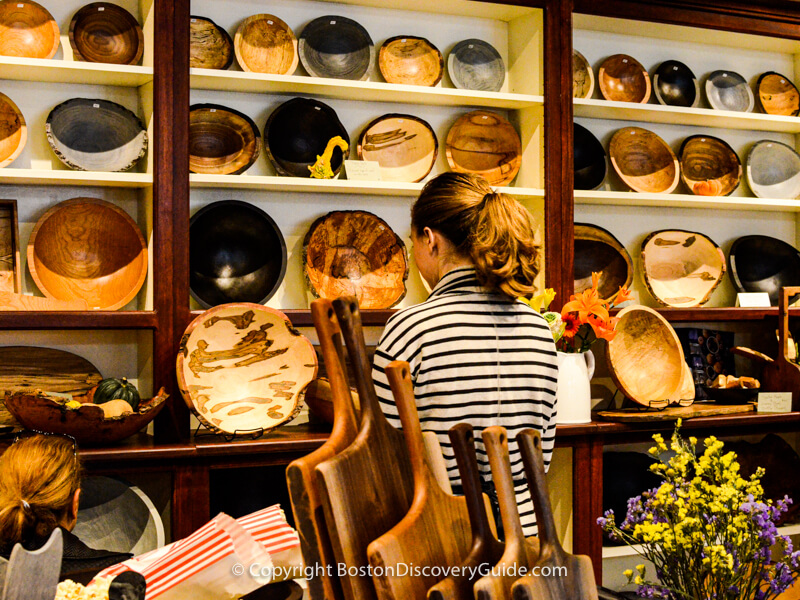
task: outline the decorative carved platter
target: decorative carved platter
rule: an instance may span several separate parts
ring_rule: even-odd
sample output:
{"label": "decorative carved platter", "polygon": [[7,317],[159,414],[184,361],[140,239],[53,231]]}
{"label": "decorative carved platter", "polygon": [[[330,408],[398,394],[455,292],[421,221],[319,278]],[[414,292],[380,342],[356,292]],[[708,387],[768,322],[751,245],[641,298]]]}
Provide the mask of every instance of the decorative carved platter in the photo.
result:
{"label": "decorative carved platter", "polygon": [[426,121],[408,114],[388,114],[376,119],[366,126],[360,137],[357,149],[358,157],[363,160],[379,162],[382,181],[419,182],[429,174],[435,163],[438,152],[438,143],[434,131]]}
{"label": "decorative carved platter", "polygon": [[190,107],[189,142],[189,164],[191,172],[210,174],[239,174],[245,172],[258,158],[262,144],[261,135],[255,123],[246,115],[236,110],[215,104],[197,104]]}
{"label": "decorative carved platter", "polygon": [[444,61],[441,53],[428,39],[412,36],[398,36],[387,39],[382,45],[378,54],[378,63],[381,74],[388,83],[428,86],[435,86],[442,78],[444,67]]}
{"label": "decorative carved platter", "polygon": [[58,24],[48,10],[43,6],[31,0],[1,0],[0,5],[0,55],[18,57],[48,59],[54,56],[59,46],[60,40],[60,33]]}
{"label": "decorative carved platter", "polygon": [[671,193],[679,183],[680,170],[677,158],[667,143],[655,133],[639,127],[625,127],[614,133],[609,145],[609,153],[612,165],[623,181],[635,191],[645,193]]}
{"label": "decorative carved platter", "polygon": [[79,61],[131,65],[139,64],[144,50],[144,38],[141,26],[133,15],[118,5],[106,2],[95,2],[86,5],[76,12],[69,25],[69,40],[73,50],[74,58]]}
{"label": "decorative carved platter", "polygon": [[520,169],[522,148],[519,135],[514,127],[502,116],[493,112],[482,110],[476,110],[461,116],[449,130],[446,140],[446,157],[451,170],[455,172],[471,173],[483,176],[492,186],[504,186],[512,181]]}
{"label": "decorative carved platter", "polygon": [[241,68],[247,72],[292,75],[297,67],[299,59],[297,39],[289,26],[276,16],[269,14],[258,14],[247,18],[241,24],[234,35],[234,49],[237,60]]}
{"label": "decorative carved platter", "polygon": [[233,41],[228,33],[209,18],[193,15],[190,18],[190,68],[203,68],[225,70],[231,66],[234,56]]}
{"label": "decorative carved platter", "polygon": [[598,80],[601,93],[606,100],[624,102],[645,103],[649,100],[651,92],[651,82],[647,70],[633,57],[623,54],[617,54],[607,58],[601,65],[598,72]]}
{"label": "decorative carved platter", "polygon": [[722,139],[706,135],[695,135],[685,138],[679,151],[681,177],[684,182],[694,194],[708,196],[726,196],[733,192],[739,185],[743,171],[741,163],[735,151]]}

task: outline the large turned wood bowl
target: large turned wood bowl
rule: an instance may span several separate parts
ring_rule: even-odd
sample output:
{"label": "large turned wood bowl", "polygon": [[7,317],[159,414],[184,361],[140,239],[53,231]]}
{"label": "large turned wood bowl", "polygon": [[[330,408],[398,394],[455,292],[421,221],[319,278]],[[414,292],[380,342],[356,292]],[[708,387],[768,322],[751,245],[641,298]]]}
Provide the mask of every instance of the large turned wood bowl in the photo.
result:
{"label": "large turned wood bowl", "polygon": [[363,211],[334,211],[316,220],[310,228],[303,242],[303,254],[304,274],[310,290],[314,296],[333,299],[343,295],[357,296],[361,309],[379,309],[388,308],[396,304],[406,295],[405,282],[408,275],[408,263],[405,245],[384,220],[370,213]]}
{"label": "large turned wood bowl", "polygon": [[202,424],[213,431],[224,434],[254,433],[267,432],[291,421],[301,410],[300,393],[317,374],[317,356],[310,341],[293,328],[285,314],[258,304],[236,303],[216,307],[205,312],[192,321],[182,337],[177,358],[177,375],[179,388],[186,403]]}
{"label": "large turned wood bowl", "polygon": [[626,127],[615,132],[609,144],[609,153],[612,165],[623,181],[635,191],[645,193],[671,193],[678,184],[680,173],[678,160],[668,144],[656,134],[648,130],[637,127]]}
{"label": "large turned wood bowl", "polygon": [[388,83],[426,86],[433,87],[441,80],[444,69],[444,63],[442,54],[430,41],[424,38],[411,36],[398,36],[387,39],[381,46],[378,55],[378,63],[381,74]]}
{"label": "large turned wood bowl", "polygon": [[88,62],[130,65],[138,64],[141,59],[144,48],[144,38],[142,29],[134,16],[119,6],[106,2],[96,2],[86,5],[76,12],[69,25],[69,38],[75,60]]}
{"label": "large turned wood bowl", "polygon": [[603,184],[607,171],[606,152],[599,140],[587,129],[575,122],[573,126],[574,136],[573,135],[574,150],[573,156],[574,162],[574,190],[595,190]]}
{"label": "large turned wood bowl", "polygon": [[735,151],[722,139],[706,135],[694,135],[685,139],[680,148],[680,167],[681,177],[683,181],[693,194],[707,196],[728,196],[739,186],[743,172],[741,163]]}
{"label": "large turned wood bowl", "polygon": [[606,100],[624,102],[645,103],[649,100],[651,92],[651,82],[647,70],[633,57],[623,54],[619,54],[608,57],[601,65],[598,72],[598,80],[601,93]]}
{"label": "large turned wood bowl", "polygon": [[592,283],[591,276],[593,272],[601,273],[598,286],[598,292],[601,299],[608,300],[616,294],[621,286],[630,287],[633,277],[633,265],[631,257],[625,248],[613,234],[603,228],[589,224],[575,223],[574,228],[574,293],[579,293],[591,287]]}
{"label": "large turned wood bowl", "polygon": [[746,174],[748,185],[757,197],[767,199],[793,199],[800,196],[800,155],[791,147],[783,143],[771,140],[763,140],[754,144],[748,154],[746,161]]}
{"label": "large turned wood bowl", "polygon": [[713,109],[720,110],[742,112],[752,112],[754,105],[754,95],[745,78],[734,71],[717,70],[708,75],[705,84],[706,98]]}
{"label": "large turned wood bowl", "polygon": [[45,128],[47,139],[55,154],[65,164],[75,170],[118,172],[132,169],[146,154],[148,143],[146,130],[141,120],[132,112],[123,106],[106,100],[96,99],[76,98],[64,102],[54,107],[47,117]]}
{"label": "large turned wood bowl", "polygon": [[800,112],[800,93],[795,85],[787,77],[775,72],[768,72],[760,75],[756,86],[759,105],[765,113],[774,115],[795,116]]}
{"label": "large turned wood bowl", "polygon": [[262,143],[261,135],[255,123],[248,116],[233,109],[214,104],[198,104],[190,107],[189,144],[189,165],[192,172],[197,173],[226,175],[243,173],[254,163],[260,154]]}
{"label": "large turned wood bowl", "polygon": [[0,55],[18,57],[48,59],[53,57],[58,49],[60,41],[60,34],[59,27],[52,15],[44,6],[30,0],[1,0],[0,5]]}
{"label": "large turned wood bowl", "polygon": [[595,80],[592,68],[588,61],[580,52],[573,50],[572,57],[573,91],[573,97],[582,99],[587,98],[591,98],[595,87]]}
{"label": "large turned wood bowl", "polygon": [[705,235],[694,232],[679,230],[663,230],[649,234],[642,243],[642,257],[644,268],[644,280],[649,291],[660,304],[671,307],[682,308],[701,306],[706,303],[725,275],[725,256],[717,244]]}
{"label": "large turned wood bowl", "polygon": [[386,181],[418,182],[425,178],[433,168],[438,154],[438,142],[434,131],[426,121],[408,114],[389,114],[380,117],[367,125],[360,137],[357,148],[359,159],[378,162],[380,166],[381,180]]}
{"label": "large turned wood bowl", "polygon": [[493,186],[502,186],[510,184],[520,169],[522,148],[519,135],[512,125],[499,114],[483,110],[475,110],[460,117],[450,129],[446,139],[446,157],[451,170],[455,172],[471,173],[481,175]]}
{"label": "large turned wood bowl", "polygon": [[793,246],[776,238],[760,235],[748,235],[736,239],[731,246],[728,259],[731,278],[736,292],[764,292],[769,294],[772,307],[777,305],[782,287],[800,285],[800,252]]}
{"label": "large turned wood bowl", "polygon": [[448,73],[453,84],[460,89],[497,92],[501,90],[505,81],[506,71],[504,62],[498,51],[489,43],[479,39],[471,38],[457,43],[449,53],[447,65]]}
{"label": "large turned wood bowl", "polygon": [[241,68],[247,72],[263,73],[283,75],[292,75],[297,67],[299,59],[298,50],[298,41],[290,27],[282,20],[272,14],[258,14],[247,18],[241,23],[234,36],[234,49],[237,60]]}
{"label": "large turned wood bowl", "polygon": [[695,107],[699,103],[700,95],[699,82],[689,67],[683,63],[675,60],[669,60],[661,63],[657,68],[653,76],[653,87],[658,102],[664,105],[686,107]]}
{"label": "large turned wood bowl", "polygon": [[227,69],[231,66],[234,56],[234,48],[232,39],[225,29],[221,28],[209,18],[194,15],[190,17],[190,68],[201,68],[223,70]]}
{"label": "large turned wood bowl", "polygon": [[367,30],[356,21],[342,16],[326,15],[310,21],[299,35],[298,50],[301,63],[310,76],[352,80],[366,80],[369,76],[370,68],[375,57],[374,44]]}
{"label": "large turned wood bowl", "polygon": [[27,141],[27,126],[23,114],[14,102],[4,94],[0,93],[0,169],[12,163],[21,153]]}
{"label": "large turned wood bowl", "polygon": [[190,222],[190,293],[205,308],[231,302],[265,302],[276,292],[282,281],[286,270],[287,256],[285,241],[278,226],[270,216],[254,205],[236,200],[227,200],[210,204],[202,208],[193,215]]}
{"label": "large turned wood bowl", "polygon": [[144,282],[148,266],[146,242],[138,226],[126,212],[109,202],[92,198],[75,198],[60,203],[48,210],[37,222],[30,236],[27,251],[27,264],[35,283],[45,296],[59,300],[85,300],[90,309],[115,310],[124,306],[134,298]]}

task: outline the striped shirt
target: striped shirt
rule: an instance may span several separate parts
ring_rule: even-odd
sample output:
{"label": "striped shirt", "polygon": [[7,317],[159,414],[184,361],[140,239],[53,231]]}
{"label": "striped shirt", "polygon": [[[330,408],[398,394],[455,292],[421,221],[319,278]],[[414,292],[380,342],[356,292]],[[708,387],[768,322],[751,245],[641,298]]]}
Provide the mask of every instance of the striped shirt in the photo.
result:
{"label": "striped shirt", "polygon": [[472,267],[451,270],[441,279],[425,302],[399,311],[389,319],[375,353],[373,375],[381,407],[391,424],[399,428],[401,424],[385,372],[386,365],[394,360],[408,361],[410,367],[420,421],[424,430],[435,431],[440,442],[451,483],[460,486],[460,478],[447,430],[458,422],[468,422],[474,427],[479,468],[484,481],[492,481],[489,461],[480,436],[482,429],[496,424],[508,429],[510,459],[517,501],[525,536],[536,535],[535,515],[515,437],[520,430],[533,427],[541,433],[545,465],[549,466],[555,439],[555,398],[557,378],[556,349],[544,317],[526,305],[500,294],[490,293],[481,286]]}

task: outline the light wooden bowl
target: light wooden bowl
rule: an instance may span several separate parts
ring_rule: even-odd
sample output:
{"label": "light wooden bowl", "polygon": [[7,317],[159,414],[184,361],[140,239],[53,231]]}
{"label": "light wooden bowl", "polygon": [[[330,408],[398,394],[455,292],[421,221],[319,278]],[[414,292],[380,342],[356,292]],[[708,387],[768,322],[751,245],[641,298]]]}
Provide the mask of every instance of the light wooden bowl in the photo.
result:
{"label": "light wooden bowl", "polygon": [[499,114],[483,110],[476,110],[461,116],[449,130],[446,141],[446,157],[451,170],[455,172],[473,173],[483,176],[492,186],[501,186],[509,184],[517,174],[521,165],[521,157],[522,149],[519,135],[512,125]]}
{"label": "light wooden bowl", "polygon": [[728,196],[739,186],[743,172],[741,163],[736,153],[723,139],[705,135],[694,135],[685,139],[680,148],[680,164],[681,178],[690,190],[696,195],[713,196]]}
{"label": "light wooden bowl", "polygon": [[30,0],[0,0],[0,55],[18,57],[48,59],[54,56],[59,46],[60,40],[60,33],[58,24],[46,8],[39,4]]}
{"label": "light wooden bowl", "polygon": [[189,144],[189,166],[191,172],[198,173],[227,175],[244,173],[255,162],[260,153],[262,144],[261,135],[255,123],[248,116],[233,109],[214,104],[197,104],[190,107]]}
{"label": "light wooden bowl", "polygon": [[291,421],[301,410],[300,394],[317,373],[317,356],[310,341],[293,328],[285,314],[259,304],[235,303],[212,308],[192,321],[183,335],[177,358],[177,372],[178,384],[186,404],[203,425],[215,432],[225,434],[267,432]]}
{"label": "light wooden bowl", "polygon": [[651,82],[647,70],[633,57],[623,54],[617,54],[607,58],[601,65],[598,72],[598,80],[601,93],[606,100],[624,102],[645,103],[649,100],[651,92]]}
{"label": "light wooden bowl", "polygon": [[636,403],[648,406],[653,402],[679,399],[684,377],[684,356],[680,341],[671,325],[655,310],[639,305],[633,305],[619,311],[615,338],[607,344],[607,359],[610,376],[620,391]]}
{"label": "light wooden bowl", "polygon": [[192,15],[190,19],[190,68],[202,68],[222,70],[228,69],[231,65],[234,57],[234,45],[232,39],[225,29],[221,28],[209,18]]}
{"label": "light wooden bowl", "polygon": [[23,114],[14,102],[4,94],[0,93],[0,168],[5,167],[13,162],[21,153],[27,141],[27,126]]}
{"label": "light wooden bowl", "polygon": [[426,86],[433,87],[441,80],[444,69],[444,62],[441,52],[428,40],[424,38],[411,36],[398,36],[387,39],[381,46],[378,55],[378,63],[381,74],[388,83]]}
{"label": "light wooden bowl", "polygon": [[767,199],[793,199],[800,196],[800,155],[791,147],[783,143],[771,140],[763,140],[754,144],[748,154],[746,161],[746,174],[748,185],[757,197]]}
{"label": "light wooden bowl", "polygon": [[457,43],[449,53],[447,67],[450,78],[455,86],[460,89],[497,92],[501,90],[505,81],[506,71],[504,62],[498,51],[489,43],[479,39],[471,38]]}
{"label": "light wooden bowl", "polygon": [[333,299],[343,295],[356,296],[362,309],[384,309],[396,305],[406,294],[405,282],[408,276],[408,261],[405,245],[385,221],[373,214],[363,211],[334,211],[316,220],[310,228],[303,241],[303,255],[304,275],[310,291],[316,297]]}
{"label": "light wooden bowl", "polygon": [[777,306],[782,287],[800,285],[800,252],[793,246],[776,238],[760,235],[749,235],[735,239],[729,252],[728,261],[732,282],[736,292],[764,292],[769,294],[771,306]]}
{"label": "light wooden bowl", "polygon": [[630,287],[633,277],[633,265],[631,257],[625,248],[614,235],[601,227],[582,223],[574,223],[574,293],[579,293],[591,287],[591,276],[593,272],[600,272],[598,291],[601,299],[608,300],[618,292],[621,286]]}
{"label": "light wooden bowl", "polygon": [[284,75],[292,75],[298,64],[298,41],[290,27],[282,20],[272,14],[256,14],[245,19],[238,28],[234,36],[234,48],[236,58],[241,68],[247,72],[264,73]]}
{"label": "light wooden bowl", "polygon": [[88,62],[133,65],[138,64],[141,59],[144,48],[144,38],[142,29],[134,16],[120,6],[106,2],[95,2],[86,5],[76,12],[69,25],[69,38],[75,60]]}
{"label": "light wooden bowl", "polygon": [[123,106],[106,100],[97,99],[75,98],[61,103],[52,109],[46,120],[45,129],[48,141],[57,157],[69,167],[76,170],[118,172],[132,169],[146,154],[148,143],[146,130],[141,120],[132,112]]}
{"label": "light wooden bowl", "polygon": [[573,97],[583,99],[592,97],[595,85],[595,80],[593,70],[587,59],[577,50],[573,50],[572,57],[573,91]]}
{"label": "light wooden bowl", "polygon": [[699,82],[689,67],[683,63],[676,60],[669,60],[661,63],[657,68],[653,76],[653,87],[658,102],[663,105],[687,107],[695,107],[699,103],[700,95]]}
{"label": "light wooden bowl", "polygon": [[613,167],[625,183],[635,191],[645,193],[671,193],[678,184],[680,173],[679,162],[668,144],[655,133],[638,127],[626,127],[615,132],[609,144],[609,153]]}
{"label": "light wooden bowl", "polygon": [[426,121],[408,114],[388,114],[374,120],[362,131],[357,147],[358,159],[379,162],[382,181],[419,182],[429,174],[435,163],[438,152],[438,142],[434,131]]}
{"label": "light wooden bowl", "polygon": [[644,269],[644,281],[649,291],[660,304],[671,307],[682,308],[701,306],[707,302],[713,292],[721,282],[725,273],[725,256],[717,244],[707,236],[699,233],[681,230],[663,230],[650,233],[642,243],[642,258]]}
{"label": "light wooden bowl", "polygon": [[732,71],[717,70],[708,75],[705,84],[706,98],[713,109],[720,110],[743,112],[752,112],[754,105],[754,97],[753,93],[744,77],[737,73]]}
{"label": "light wooden bowl", "polygon": [[48,210],[37,222],[30,236],[27,249],[27,264],[35,283],[45,296],[61,300],[85,300],[90,309],[115,310],[124,306],[134,298],[144,282],[148,267],[146,242],[137,225],[127,213],[113,204],[95,198],[75,198],[60,203]]}
{"label": "light wooden bowl", "polygon": [[775,72],[766,72],[759,77],[756,87],[758,100],[763,111],[768,114],[787,116],[796,116],[800,111],[800,93],[795,85],[787,78]]}
{"label": "light wooden bowl", "polygon": [[298,45],[299,56],[304,68],[311,76],[353,80],[366,80],[369,76],[370,67],[375,57],[375,51],[373,41],[365,28],[354,20],[339,15],[326,15],[317,18],[308,23],[300,34]]}
{"label": "light wooden bowl", "polygon": [[574,164],[574,190],[595,190],[603,184],[607,171],[606,152],[599,140],[587,129],[574,122],[573,137],[574,150],[573,154]]}

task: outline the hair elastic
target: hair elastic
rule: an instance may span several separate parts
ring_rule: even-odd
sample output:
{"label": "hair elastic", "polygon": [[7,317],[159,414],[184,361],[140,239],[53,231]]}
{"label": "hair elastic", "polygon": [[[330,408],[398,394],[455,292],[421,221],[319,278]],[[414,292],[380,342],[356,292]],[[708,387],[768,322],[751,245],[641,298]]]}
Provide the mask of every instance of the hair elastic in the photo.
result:
{"label": "hair elastic", "polygon": [[31,509],[31,507],[29,503],[25,500],[23,498],[22,503],[24,509],[29,510]]}

